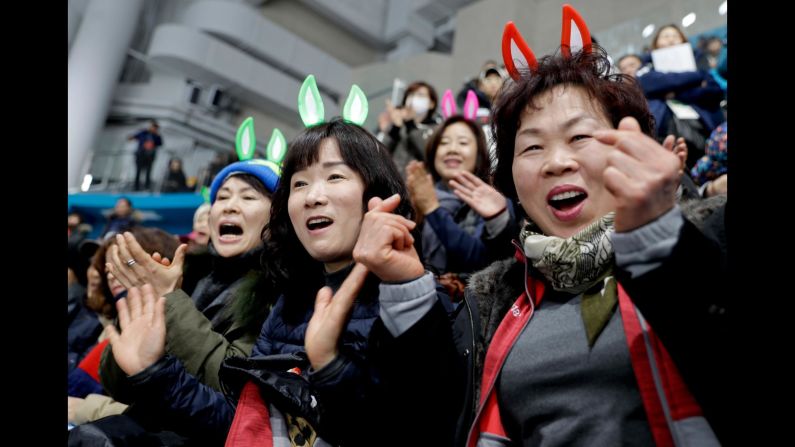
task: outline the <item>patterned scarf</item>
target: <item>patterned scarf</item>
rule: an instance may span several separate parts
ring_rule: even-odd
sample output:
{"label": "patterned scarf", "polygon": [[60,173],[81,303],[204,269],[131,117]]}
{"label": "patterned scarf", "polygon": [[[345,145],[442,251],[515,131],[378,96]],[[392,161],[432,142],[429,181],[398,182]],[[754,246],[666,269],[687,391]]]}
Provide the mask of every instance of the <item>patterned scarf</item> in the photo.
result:
{"label": "patterned scarf", "polygon": [[592,346],[614,312],[617,301],[617,285],[612,273],[614,255],[611,237],[613,231],[614,213],[611,212],[588,226],[578,233],[566,239],[544,235],[534,222],[530,222],[520,231],[520,241],[525,254],[533,267],[543,274],[555,290],[573,294],[582,294],[581,310],[589,345]]}

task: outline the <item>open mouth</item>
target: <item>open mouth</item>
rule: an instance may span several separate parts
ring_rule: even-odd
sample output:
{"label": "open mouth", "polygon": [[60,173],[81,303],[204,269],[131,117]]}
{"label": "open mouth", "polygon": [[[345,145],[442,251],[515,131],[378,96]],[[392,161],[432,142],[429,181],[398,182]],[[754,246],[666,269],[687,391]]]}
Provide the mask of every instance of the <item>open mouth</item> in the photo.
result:
{"label": "open mouth", "polygon": [[333,220],[327,217],[313,217],[308,220],[306,224],[308,229],[311,231],[319,230],[327,227],[333,224]]}
{"label": "open mouth", "polygon": [[231,223],[224,223],[220,225],[219,231],[219,235],[221,239],[233,239],[239,237],[243,235],[243,230],[241,226]]}
{"label": "open mouth", "polygon": [[548,205],[560,211],[568,211],[575,208],[587,198],[587,194],[583,191],[572,190],[555,194],[548,199]]}
{"label": "open mouth", "polygon": [[455,168],[459,167],[462,163],[462,160],[458,158],[448,158],[443,160],[444,165],[449,168]]}

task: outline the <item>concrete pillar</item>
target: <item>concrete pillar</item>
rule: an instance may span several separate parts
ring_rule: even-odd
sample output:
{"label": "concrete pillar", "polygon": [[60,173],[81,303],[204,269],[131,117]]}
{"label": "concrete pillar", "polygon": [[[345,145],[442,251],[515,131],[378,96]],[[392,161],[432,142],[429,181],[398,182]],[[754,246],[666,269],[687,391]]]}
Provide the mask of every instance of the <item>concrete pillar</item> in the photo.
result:
{"label": "concrete pillar", "polygon": [[83,177],[87,172],[87,167],[97,135],[104,125],[126,54],[138,23],[144,0],[89,0],[70,50],[68,66],[68,188],[79,187]]}

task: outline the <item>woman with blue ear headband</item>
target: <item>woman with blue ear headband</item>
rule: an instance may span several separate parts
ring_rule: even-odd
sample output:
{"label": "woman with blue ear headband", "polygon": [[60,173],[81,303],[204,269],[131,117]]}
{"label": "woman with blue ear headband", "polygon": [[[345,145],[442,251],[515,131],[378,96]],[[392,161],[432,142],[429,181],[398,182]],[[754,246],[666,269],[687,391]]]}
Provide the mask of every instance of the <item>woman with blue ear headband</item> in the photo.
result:
{"label": "woman with blue ear headband", "polygon": [[409,162],[413,160],[423,161],[425,146],[428,139],[436,126],[441,120],[436,112],[438,103],[437,93],[431,85],[422,81],[418,81],[409,85],[406,90],[401,105],[395,106],[387,99],[386,109],[379,117],[379,127],[378,138],[387,148],[392,155],[394,162],[402,176],[406,177],[405,169]]}

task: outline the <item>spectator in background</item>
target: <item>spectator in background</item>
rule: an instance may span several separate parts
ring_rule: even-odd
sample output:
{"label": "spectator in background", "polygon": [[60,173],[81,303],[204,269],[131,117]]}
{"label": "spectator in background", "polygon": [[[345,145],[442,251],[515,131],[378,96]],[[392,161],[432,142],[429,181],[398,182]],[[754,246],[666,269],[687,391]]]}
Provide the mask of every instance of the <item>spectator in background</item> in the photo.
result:
{"label": "spectator in background", "polygon": [[170,160],[167,174],[161,189],[162,192],[186,192],[191,190],[187,187],[186,177],[182,165],[182,159],[174,157]]}
{"label": "spectator in background", "polygon": [[156,149],[164,143],[159,132],[159,128],[158,124],[155,120],[151,120],[148,128],[144,129],[129,137],[128,140],[137,140],[138,146],[135,154],[136,160],[135,191],[140,190],[140,176],[143,171],[145,177],[145,189],[149,191],[151,184],[151,170],[156,154]]}
{"label": "spectator in background", "polygon": [[462,110],[466,98],[467,92],[470,88],[476,93],[480,107],[490,111],[497,94],[502,86],[504,80],[507,76],[503,68],[497,65],[496,62],[489,60],[484,63],[478,76],[468,81],[457,94],[457,106]]}
{"label": "spectator in background", "polygon": [[635,54],[628,54],[623,56],[618,60],[617,64],[619,71],[623,74],[630,76],[635,77],[637,72],[643,65],[642,59],[639,55]]}
{"label": "spectator in background", "polygon": [[[704,144],[711,131],[724,120],[720,102],[724,99],[724,92],[709,72],[700,70],[685,72],[660,72],[650,65],[637,71],[636,77],[649,103],[649,108],[654,116],[656,125],[656,139],[661,142],[669,133],[686,139],[688,147],[687,167],[691,168],[699,157],[704,156]],[[681,31],[675,24],[660,27],[652,42],[652,51],[689,42]],[[695,112],[696,118],[689,118],[683,112]]]}
{"label": "spectator in background", "polygon": [[405,178],[406,174],[405,170],[408,163],[413,160],[423,161],[425,144],[441,118],[436,114],[438,102],[437,93],[431,85],[422,81],[416,81],[409,85],[405,92],[400,106],[395,107],[388,99],[386,103],[386,109],[379,117],[379,129],[378,138],[388,149],[401,175]]}
{"label": "spectator in background", "polygon": [[137,225],[140,219],[139,213],[132,208],[132,203],[130,199],[126,197],[120,197],[115,204],[112,212],[101,234],[104,240],[118,233],[122,233]]}

